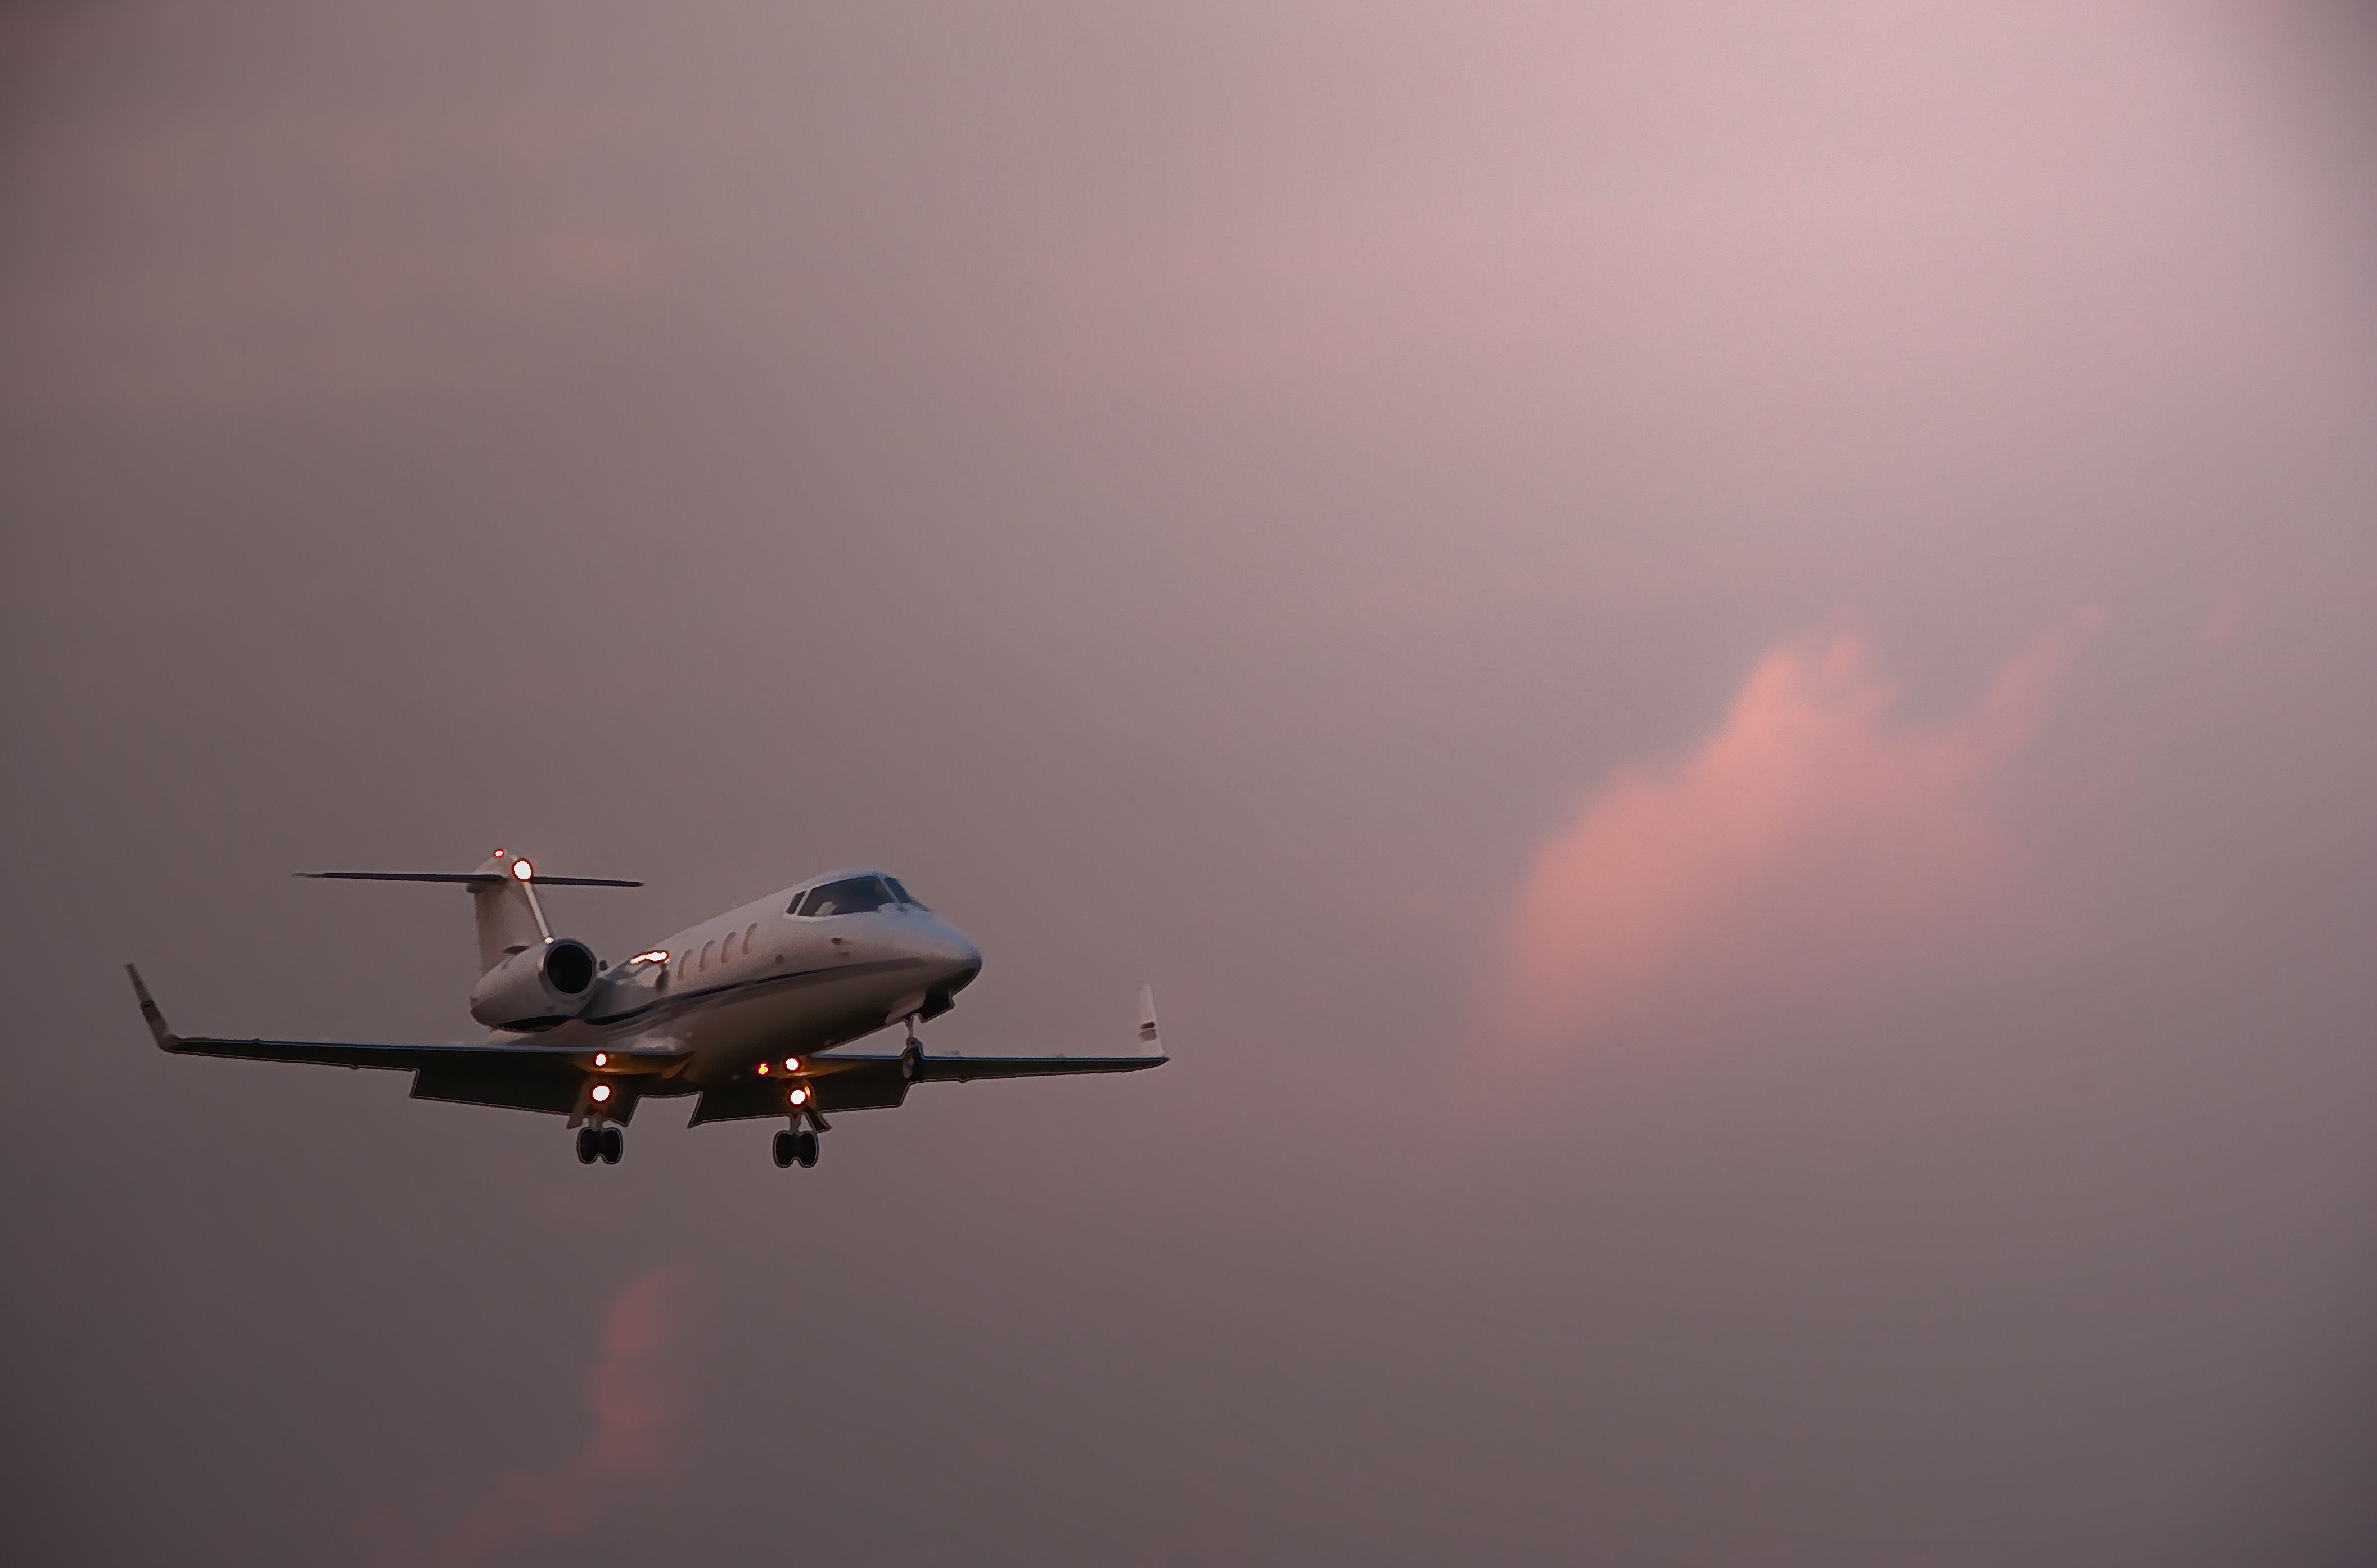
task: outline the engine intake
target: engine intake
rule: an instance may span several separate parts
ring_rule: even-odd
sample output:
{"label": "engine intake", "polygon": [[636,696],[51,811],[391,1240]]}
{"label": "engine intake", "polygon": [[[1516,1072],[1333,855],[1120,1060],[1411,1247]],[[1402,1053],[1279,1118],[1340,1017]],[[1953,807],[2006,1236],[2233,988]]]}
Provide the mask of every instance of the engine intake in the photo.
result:
{"label": "engine intake", "polygon": [[598,966],[591,948],[575,939],[557,939],[523,949],[484,973],[472,990],[469,1010],[476,1020],[492,1028],[525,1031],[547,1028],[579,1016],[591,996]]}

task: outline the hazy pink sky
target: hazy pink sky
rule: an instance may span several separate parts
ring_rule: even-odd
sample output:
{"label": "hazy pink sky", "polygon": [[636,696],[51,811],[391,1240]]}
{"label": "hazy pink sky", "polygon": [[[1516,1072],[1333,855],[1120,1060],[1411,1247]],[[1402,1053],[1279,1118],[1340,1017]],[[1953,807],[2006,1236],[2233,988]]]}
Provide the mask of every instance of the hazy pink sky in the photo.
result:
{"label": "hazy pink sky", "polygon": [[[2371,1560],[2377,1097],[2377,30],[2349,4],[935,6],[159,5],[0,7],[0,598],[11,1076],[0,1560],[318,1563],[326,1539],[487,1562],[1411,1562],[2357,1568]],[[538,1118],[407,1101],[400,1082],[158,1058],[122,993],[134,957],[183,1028],[388,1039],[460,1036],[472,948],[458,900],[291,881],[323,865],[468,868],[497,842],[647,888],[555,903],[605,956],[831,864],[886,862],[980,941],[988,967],[934,1038],[953,1049],[1081,1051],[1129,1039],[1136,985],[1155,982],[1176,1063],[1126,1083],[967,1086],[838,1125],[819,1170],[789,1181],[752,1134],[639,1120],[626,1164],[589,1173]]]}
{"label": "hazy pink sky", "polygon": [[1954,916],[2008,882],[2013,871],[1998,817],[2005,771],[2030,738],[2072,652],[2066,638],[2046,642],[2008,662],[1970,710],[1924,729],[1893,723],[1897,696],[1863,639],[1846,634],[1782,646],[1758,663],[1717,730],[1680,762],[1622,770],[1587,798],[1571,825],[1540,847],[1521,893],[1480,1024],[1486,1039],[1536,1052],[1603,1044],[1612,1028],[1631,1023],[1656,1052],[1661,1008],[1692,993],[1752,986],[1771,1007],[1789,1008],[1794,998],[1857,985],[1920,953],[1955,940]]}

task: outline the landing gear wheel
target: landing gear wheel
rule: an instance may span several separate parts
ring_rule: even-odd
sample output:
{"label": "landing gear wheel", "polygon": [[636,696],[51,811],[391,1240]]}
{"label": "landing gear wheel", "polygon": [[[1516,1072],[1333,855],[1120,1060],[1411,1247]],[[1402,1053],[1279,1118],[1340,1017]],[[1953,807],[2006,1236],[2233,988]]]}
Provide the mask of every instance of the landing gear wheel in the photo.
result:
{"label": "landing gear wheel", "polygon": [[780,1130],[773,1134],[771,1153],[774,1163],[778,1169],[788,1168],[795,1161],[798,1144],[795,1134],[788,1130]]}
{"label": "landing gear wheel", "polygon": [[599,1136],[599,1152],[602,1161],[608,1165],[616,1165],[621,1159],[624,1150],[624,1134],[618,1127],[611,1126],[601,1129]]}
{"label": "landing gear wheel", "polygon": [[900,1074],[904,1082],[914,1082],[921,1075],[923,1056],[921,1044],[912,1036],[908,1039],[899,1060]]}
{"label": "landing gear wheel", "polygon": [[794,1157],[803,1169],[814,1168],[818,1162],[820,1151],[819,1139],[815,1132],[805,1129],[790,1135],[794,1141]]}
{"label": "landing gear wheel", "polygon": [[599,1156],[598,1130],[590,1126],[579,1128],[576,1136],[576,1156],[580,1164],[591,1164]]}

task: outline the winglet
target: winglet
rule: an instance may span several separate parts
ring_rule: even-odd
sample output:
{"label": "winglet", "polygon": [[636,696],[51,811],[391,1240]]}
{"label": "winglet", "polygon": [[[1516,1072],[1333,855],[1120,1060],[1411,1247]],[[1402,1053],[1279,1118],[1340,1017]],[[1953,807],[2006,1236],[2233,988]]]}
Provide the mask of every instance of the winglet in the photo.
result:
{"label": "winglet", "polygon": [[1139,1029],[1140,1053],[1143,1056],[1165,1059],[1166,1053],[1160,1039],[1151,985],[1142,985],[1140,993],[1141,1021]]}
{"label": "winglet", "polygon": [[135,965],[127,963],[125,967],[137,999],[141,1015],[158,1046],[167,1051],[175,1051],[179,1039],[172,1033]]}

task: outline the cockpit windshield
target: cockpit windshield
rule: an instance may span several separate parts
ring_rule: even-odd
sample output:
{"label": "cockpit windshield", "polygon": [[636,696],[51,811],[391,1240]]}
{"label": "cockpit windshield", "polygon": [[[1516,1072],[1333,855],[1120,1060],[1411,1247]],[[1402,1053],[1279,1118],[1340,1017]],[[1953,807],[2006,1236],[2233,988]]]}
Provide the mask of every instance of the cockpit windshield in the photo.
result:
{"label": "cockpit windshield", "polygon": [[896,901],[880,878],[861,875],[816,885],[802,896],[793,912],[812,918],[874,911]]}
{"label": "cockpit windshield", "polygon": [[789,912],[799,916],[818,918],[873,911],[890,907],[903,906],[921,909],[925,908],[894,878],[863,875],[840,879],[809,888],[797,898]]}

